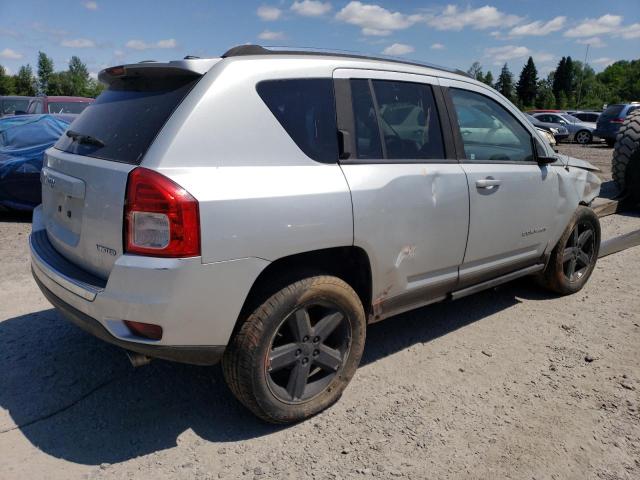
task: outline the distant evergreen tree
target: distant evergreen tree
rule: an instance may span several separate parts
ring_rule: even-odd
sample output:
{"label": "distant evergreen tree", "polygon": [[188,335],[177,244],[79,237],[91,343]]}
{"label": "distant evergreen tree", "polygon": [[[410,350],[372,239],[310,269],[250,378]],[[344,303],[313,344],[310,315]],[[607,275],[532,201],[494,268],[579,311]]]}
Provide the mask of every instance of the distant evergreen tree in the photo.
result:
{"label": "distant evergreen tree", "polygon": [[13,94],[13,77],[7,74],[5,68],[0,64],[0,95],[8,95]]}
{"label": "distant evergreen tree", "polygon": [[537,71],[532,57],[530,57],[522,70],[516,88],[517,96],[522,106],[527,107],[533,106],[537,95]]}
{"label": "distant evergreen tree", "polygon": [[30,96],[35,96],[37,92],[37,83],[30,65],[22,66],[20,68],[14,80],[15,86],[15,94],[19,95]]}
{"label": "distant evergreen tree", "polygon": [[513,100],[513,76],[509,69],[506,63],[502,66],[501,72],[495,85],[495,89],[499,91],[501,94],[510,100]]}
{"label": "distant evergreen tree", "polygon": [[538,82],[537,89],[537,95],[535,101],[535,107],[539,109],[547,109],[554,108],[556,103],[556,99],[553,93],[552,84],[553,82],[551,77],[547,79],[542,79]]}
{"label": "distant evergreen tree", "polygon": [[86,65],[76,56],[72,56],[69,62],[69,69],[68,71],[71,82],[73,86],[74,95],[80,96],[87,95],[89,88],[89,74]]}
{"label": "distant evergreen tree", "polygon": [[493,76],[491,71],[487,71],[487,72],[483,79],[482,80],[484,83],[491,87],[493,87],[493,83],[494,81]]}
{"label": "distant evergreen tree", "polygon": [[38,76],[38,85],[40,93],[48,93],[48,88],[49,80],[50,76],[54,73],[54,67],[53,60],[49,57],[43,52],[39,50],[38,55],[38,68],[37,72]]}

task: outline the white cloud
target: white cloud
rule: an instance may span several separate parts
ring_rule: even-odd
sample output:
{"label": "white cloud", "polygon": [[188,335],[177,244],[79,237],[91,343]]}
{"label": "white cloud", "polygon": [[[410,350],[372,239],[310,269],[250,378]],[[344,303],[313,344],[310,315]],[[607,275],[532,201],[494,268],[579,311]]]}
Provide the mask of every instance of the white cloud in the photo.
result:
{"label": "white cloud", "polygon": [[608,57],[601,57],[591,61],[591,63],[602,66],[606,66],[610,65],[615,62],[615,60]]}
{"label": "white cloud", "polygon": [[12,60],[15,60],[23,58],[22,54],[16,51],[9,48],[6,48],[1,51],[0,52],[0,58]]}
{"label": "white cloud", "polygon": [[83,1],[82,4],[87,10],[91,10],[94,11],[98,9],[98,5],[96,1]]}
{"label": "white cloud", "polygon": [[565,37],[590,37],[598,35],[611,33],[618,29],[622,23],[623,17],[609,14],[607,14],[595,19],[586,19],[584,20],[576,26],[568,30],[564,34]]}
{"label": "white cloud", "polygon": [[445,46],[443,44],[439,43],[433,43],[430,48],[433,50],[441,50],[445,49]]}
{"label": "white cloud", "polygon": [[606,46],[606,45],[602,40],[601,38],[596,36],[597,37],[585,38],[575,41],[579,44],[589,45],[590,47],[597,48],[601,48]]}
{"label": "white cloud", "polygon": [[263,5],[256,10],[256,14],[264,21],[273,21],[278,20],[281,16],[282,10],[276,7],[269,6]]}
{"label": "white cloud", "polygon": [[399,56],[407,54],[415,51],[414,47],[410,45],[399,43],[394,43],[384,49],[382,53],[385,55],[395,56]]}
{"label": "white cloud", "polygon": [[332,8],[331,3],[327,2],[323,2],[316,0],[304,0],[300,1],[294,1],[290,8],[293,11],[299,15],[303,16],[314,17],[321,16],[327,14]]}
{"label": "white cloud", "polygon": [[486,57],[490,58],[494,64],[501,64],[509,61],[510,60],[518,59],[530,56],[533,52],[528,48],[523,46],[505,45],[507,46],[486,48],[484,51]]}
{"label": "white cloud", "polygon": [[155,42],[148,43],[144,41],[135,39],[134,40],[130,40],[124,45],[128,48],[136,50],[159,49],[168,49],[177,47],[177,43],[175,39],[171,38],[171,39],[160,40]]}
{"label": "white cloud", "polygon": [[620,35],[621,36],[626,39],[631,39],[640,38],[640,23],[636,23],[623,28],[619,31]]}
{"label": "white cloud", "polygon": [[547,22],[537,21],[514,27],[508,34],[512,36],[544,36],[559,30],[562,29],[566,21],[566,16],[558,16]]}
{"label": "white cloud", "polygon": [[280,31],[275,31],[265,30],[259,34],[258,37],[259,38],[263,40],[282,40],[286,37],[284,33]]}
{"label": "white cloud", "polygon": [[424,19],[422,15],[406,15],[399,12],[392,12],[378,5],[368,4],[364,4],[358,1],[352,1],[336,14],[336,19],[360,27],[363,35],[376,36],[386,36],[391,34],[395,30],[402,30],[407,28]]}
{"label": "white cloud", "polygon": [[513,15],[504,13],[492,6],[487,5],[476,9],[468,7],[463,11],[454,5],[447,5],[443,11],[439,14],[431,15],[427,18],[427,24],[437,30],[448,30],[459,31],[466,27],[470,27],[477,30],[492,28],[511,27],[521,22],[523,18]]}
{"label": "white cloud", "polygon": [[75,39],[65,39],[59,44],[64,47],[75,48],[94,48],[96,45],[94,41],[89,39],[83,38],[79,38]]}
{"label": "white cloud", "polygon": [[99,79],[98,78],[98,73],[96,72],[89,72],[89,77],[95,80]]}

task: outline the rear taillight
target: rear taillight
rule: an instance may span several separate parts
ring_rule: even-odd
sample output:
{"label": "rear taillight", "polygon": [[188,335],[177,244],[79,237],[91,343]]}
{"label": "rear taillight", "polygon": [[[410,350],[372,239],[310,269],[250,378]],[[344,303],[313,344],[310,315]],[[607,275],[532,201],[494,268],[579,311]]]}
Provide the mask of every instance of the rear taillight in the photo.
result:
{"label": "rear taillight", "polygon": [[162,257],[188,257],[200,255],[200,238],[199,209],[197,200],[183,188],[171,180],[157,172],[139,166],[130,172],[128,180],[125,207],[125,253]]}
{"label": "rear taillight", "polygon": [[623,118],[615,118],[610,120],[611,123],[621,124],[623,123],[625,119]]}

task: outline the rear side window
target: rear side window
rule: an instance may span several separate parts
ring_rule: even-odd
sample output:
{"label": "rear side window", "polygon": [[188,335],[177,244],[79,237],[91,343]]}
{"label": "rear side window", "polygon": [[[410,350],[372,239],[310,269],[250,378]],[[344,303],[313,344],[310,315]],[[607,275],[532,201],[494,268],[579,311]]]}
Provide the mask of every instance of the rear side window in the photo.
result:
{"label": "rear side window", "polygon": [[113,81],[107,90],[100,95],[93,104],[89,105],[72,124],[68,133],[73,133],[72,137],[63,134],[54,147],[67,152],[130,164],[139,164],[153,140],[172,113],[199,79],[200,77],[187,76],[141,77],[124,77]]}
{"label": "rear side window", "polygon": [[309,157],[316,161],[326,163],[337,162],[338,156],[337,129],[333,83],[332,79],[288,79],[263,81],[258,84],[256,88],[259,95],[287,133],[300,149]]}

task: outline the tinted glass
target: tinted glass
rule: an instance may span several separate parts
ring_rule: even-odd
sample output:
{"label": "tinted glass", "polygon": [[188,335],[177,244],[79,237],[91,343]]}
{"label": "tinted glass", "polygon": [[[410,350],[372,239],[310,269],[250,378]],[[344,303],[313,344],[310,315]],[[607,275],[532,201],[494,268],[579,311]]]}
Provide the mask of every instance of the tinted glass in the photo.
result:
{"label": "tinted glass", "polygon": [[370,90],[368,80],[360,79],[353,79],[351,82],[351,90],[355,125],[357,157],[363,159],[381,159],[383,156],[376,114]]}
{"label": "tinted glass", "polygon": [[392,159],[433,159],[444,158],[444,149],[436,107],[430,86],[415,83],[375,80],[373,84],[378,105],[381,130],[384,136],[387,158]]}
{"label": "tinted glass", "polygon": [[84,110],[91,103],[85,102],[49,102],[47,107],[48,109],[48,113],[59,114],[65,113],[74,114],[78,114],[83,112]]}
{"label": "tinted glass", "polygon": [[336,162],[338,157],[337,130],[336,121],[335,104],[332,79],[292,79],[286,80],[263,81],[256,86],[259,95],[288,134],[301,150],[309,157],[320,162]]}
{"label": "tinted glass", "polygon": [[457,116],[461,135],[467,159],[471,160],[506,161],[533,161],[534,157],[531,137],[528,131],[505,109],[495,101],[480,94],[465,90],[455,89],[449,89]]}
{"label": "tinted glass", "polygon": [[613,104],[615,105],[611,105],[602,113],[601,118],[603,120],[614,118],[618,117],[622,111],[624,107],[624,105],[618,104]]}
{"label": "tinted glass", "polygon": [[17,111],[21,111],[25,112],[28,108],[29,100],[15,99],[6,99],[4,100],[0,100],[0,114],[4,115],[13,114]]}
{"label": "tinted glass", "polygon": [[[85,142],[63,135],[56,144],[56,148],[72,153],[125,163],[139,164],[152,141],[175,109],[200,77],[180,77],[173,76],[161,78],[135,77],[117,79],[97,98],[95,102],[87,107],[73,123],[72,130],[81,136],[92,137],[99,142]],[[99,146],[100,141],[104,146]]]}
{"label": "tinted glass", "polygon": [[581,121],[578,118],[568,114],[564,114],[560,116],[565,120],[570,123],[578,123]]}

